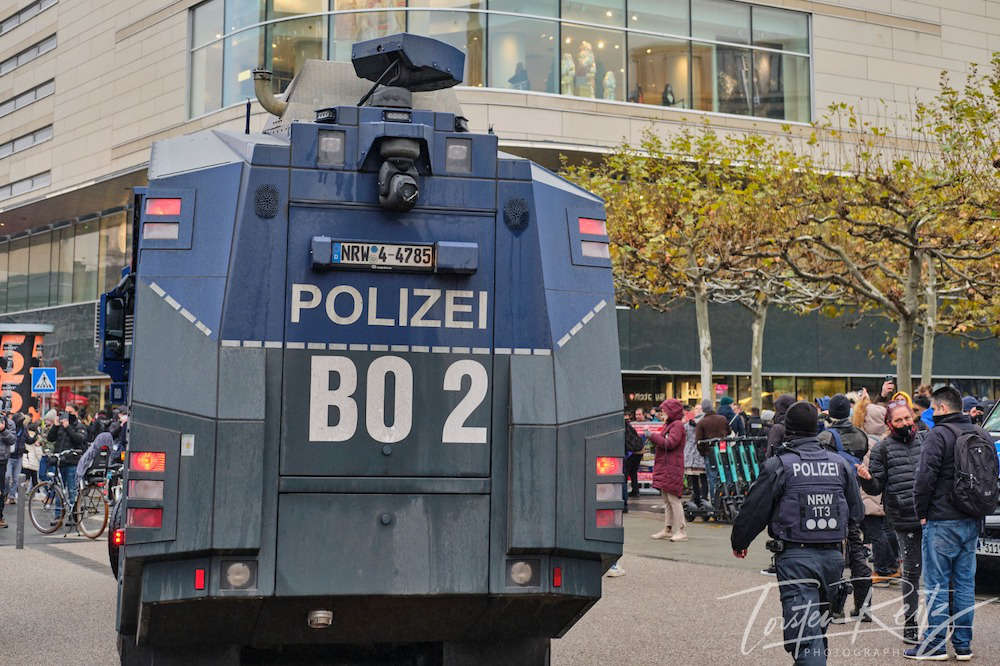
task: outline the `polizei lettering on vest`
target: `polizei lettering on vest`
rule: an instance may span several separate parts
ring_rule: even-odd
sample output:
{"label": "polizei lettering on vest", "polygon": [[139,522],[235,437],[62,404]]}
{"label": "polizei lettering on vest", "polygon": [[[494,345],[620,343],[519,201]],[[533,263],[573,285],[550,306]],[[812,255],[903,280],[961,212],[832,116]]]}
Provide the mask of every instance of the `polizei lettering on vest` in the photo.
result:
{"label": "polizei lettering on vest", "polygon": [[487,326],[488,308],[488,291],[482,291],[417,288],[381,289],[369,287],[366,293],[350,285],[336,285],[324,294],[315,284],[291,284],[290,323],[299,323],[304,312],[322,307],[329,321],[337,325],[351,325],[363,319],[370,326],[476,329],[485,330]]}
{"label": "polizei lettering on vest", "polygon": [[801,462],[792,464],[792,471],[794,476],[820,477],[823,476],[838,476],[837,463],[826,461],[824,462]]}

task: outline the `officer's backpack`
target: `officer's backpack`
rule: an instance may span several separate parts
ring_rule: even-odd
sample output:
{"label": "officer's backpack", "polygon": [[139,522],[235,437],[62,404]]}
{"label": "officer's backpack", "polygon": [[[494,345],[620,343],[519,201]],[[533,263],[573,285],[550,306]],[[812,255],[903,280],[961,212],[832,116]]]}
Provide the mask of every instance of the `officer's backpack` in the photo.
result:
{"label": "officer's backpack", "polygon": [[625,440],[626,449],[631,453],[638,453],[644,451],[645,445],[642,438],[629,423],[626,423],[625,428],[626,435]]}
{"label": "officer's backpack", "polygon": [[1000,493],[1000,464],[995,446],[989,436],[979,427],[963,430],[953,424],[945,424],[956,436],[954,447],[954,484],[951,495],[952,504],[963,513],[975,517],[981,517],[991,514],[995,511]]}

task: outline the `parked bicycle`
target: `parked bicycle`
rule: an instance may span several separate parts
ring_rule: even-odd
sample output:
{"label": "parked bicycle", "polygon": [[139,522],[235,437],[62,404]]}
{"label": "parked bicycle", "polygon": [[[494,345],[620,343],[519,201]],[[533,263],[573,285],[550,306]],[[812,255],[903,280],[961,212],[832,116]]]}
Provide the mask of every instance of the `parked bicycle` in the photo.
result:
{"label": "parked bicycle", "polygon": [[58,472],[59,464],[63,457],[81,454],[75,450],[48,455],[48,480],[41,481],[28,491],[28,512],[31,523],[41,534],[50,534],[61,528],[69,515],[71,520],[68,526],[75,526],[79,533],[91,539],[96,539],[101,535],[106,527],[108,518],[108,504],[105,494],[103,480],[95,479],[90,474],[79,490],[72,505],[67,500],[69,493]]}

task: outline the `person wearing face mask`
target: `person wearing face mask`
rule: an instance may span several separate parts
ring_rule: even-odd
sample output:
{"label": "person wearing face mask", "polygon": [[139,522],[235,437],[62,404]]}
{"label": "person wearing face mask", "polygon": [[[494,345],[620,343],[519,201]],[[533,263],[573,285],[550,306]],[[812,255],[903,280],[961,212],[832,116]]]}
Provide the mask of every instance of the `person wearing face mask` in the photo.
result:
{"label": "person wearing face mask", "polygon": [[884,507],[896,533],[903,563],[902,590],[905,621],[904,628],[904,643],[918,645],[918,623],[919,587],[922,563],[922,529],[914,499],[914,484],[924,435],[915,424],[913,413],[904,399],[888,403],[885,419],[889,429],[889,435],[875,445],[870,454],[869,465],[858,465],[857,471],[861,487],[868,493],[874,495],[883,494]]}

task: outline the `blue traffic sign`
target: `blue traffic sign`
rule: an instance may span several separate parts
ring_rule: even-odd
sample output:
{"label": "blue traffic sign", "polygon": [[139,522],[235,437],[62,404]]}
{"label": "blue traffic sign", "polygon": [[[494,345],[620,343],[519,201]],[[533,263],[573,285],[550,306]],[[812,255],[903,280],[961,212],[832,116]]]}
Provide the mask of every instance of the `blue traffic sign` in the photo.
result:
{"label": "blue traffic sign", "polygon": [[35,367],[31,369],[31,393],[45,395],[56,393],[57,371],[55,367]]}

